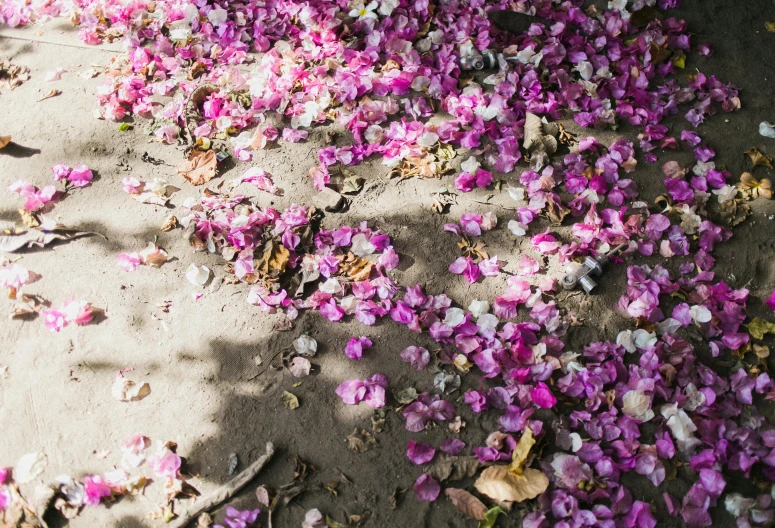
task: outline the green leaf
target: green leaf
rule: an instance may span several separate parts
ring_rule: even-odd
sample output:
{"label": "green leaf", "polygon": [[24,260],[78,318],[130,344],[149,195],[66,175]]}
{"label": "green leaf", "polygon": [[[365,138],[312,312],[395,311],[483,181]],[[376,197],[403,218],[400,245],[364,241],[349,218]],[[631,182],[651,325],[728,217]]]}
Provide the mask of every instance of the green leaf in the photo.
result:
{"label": "green leaf", "polygon": [[498,517],[501,514],[505,514],[504,510],[497,506],[487,511],[485,519],[479,522],[478,528],[492,528],[494,527]]}
{"label": "green leaf", "polygon": [[750,335],[754,338],[759,340],[764,339],[764,336],[768,333],[775,334],[775,323],[769,322],[764,320],[760,318],[754,318],[750,323],[746,325],[749,331]]}
{"label": "green leaf", "polygon": [[297,397],[293,394],[287,391],[282,392],[281,402],[286,408],[290,410],[294,410],[298,408],[300,404]]}
{"label": "green leaf", "polygon": [[121,123],[118,128],[119,131],[123,131],[122,132],[131,130],[133,127],[133,125],[129,123]]}

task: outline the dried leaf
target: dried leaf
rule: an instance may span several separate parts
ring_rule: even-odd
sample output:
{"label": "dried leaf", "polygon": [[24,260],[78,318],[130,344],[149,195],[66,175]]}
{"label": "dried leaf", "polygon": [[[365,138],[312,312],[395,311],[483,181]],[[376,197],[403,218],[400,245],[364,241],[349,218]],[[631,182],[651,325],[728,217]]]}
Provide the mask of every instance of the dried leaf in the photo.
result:
{"label": "dried leaf", "polygon": [[99,233],[80,231],[57,224],[46,222],[39,228],[28,228],[20,224],[16,224],[6,221],[0,221],[0,251],[9,252],[14,252],[24,248],[43,247],[55,241],[68,241],[85,236],[102,236]]}
{"label": "dried leaf", "polygon": [[759,151],[759,149],[754,147],[745,152],[751,160],[753,167],[760,166],[764,166],[773,171],[772,158],[769,156]]}
{"label": "dried leaf", "polygon": [[12,137],[10,135],[8,136],[0,136],[0,149],[1,149],[7,146],[11,141]]}
{"label": "dried leaf", "polygon": [[769,32],[775,32],[775,22],[765,22],[765,29]]}
{"label": "dried leaf", "polygon": [[773,196],[772,183],[769,179],[765,178],[758,180],[749,172],[744,172],[741,176],[739,186],[739,188],[744,190],[749,191],[751,197],[755,199],[760,196],[771,200]]}
{"label": "dried leaf", "polygon": [[355,194],[361,191],[365,180],[363,178],[353,175],[345,178],[343,182],[341,192],[344,194]]}
{"label": "dried leaf", "polygon": [[364,453],[377,446],[378,445],[376,440],[371,433],[364,429],[360,429],[356,428],[346,439],[349,448],[356,453]]}
{"label": "dried leaf", "polygon": [[672,56],[673,52],[667,44],[660,46],[653,42],[650,45],[651,64],[656,65],[663,62],[667,60]]}
{"label": "dried leaf", "polygon": [[129,402],[140,401],[151,393],[150,385],[146,382],[138,384],[131,380],[125,378],[121,370],[116,376],[113,383],[111,391],[112,396],[118,400],[124,402]]}
{"label": "dried leaf", "polygon": [[34,212],[25,210],[20,208],[17,212],[18,212],[21,218],[22,223],[27,227],[31,228],[35,228],[40,226],[40,221]]}
{"label": "dried leaf", "polygon": [[290,256],[290,252],[280,243],[272,239],[267,242],[264,248],[264,252],[261,258],[255,262],[255,269],[266,276],[274,278],[278,277],[285,272]]}
{"label": "dried leaf", "polygon": [[530,453],[532,446],[536,443],[533,434],[532,430],[528,425],[520,439],[512,454],[512,461],[508,467],[508,471],[511,476],[517,477],[521,477],[523,473],[523,467]]}
{"label": "dried leaf", "polygon": [[402,405],[407,405],[415,401],[418,397],[418,393],[416,389],[412,387],[409,387],[398,391],[394,391],[393,394],[394,398]]}
{"label": "dried leaf", "polygon": [[475,483],[475,488],[481,493],[499,502],[520,502],[535,498],[547,489],[549,482],[548,477],[541,471],[529,468],[524,469],[522,477],[515,477],[510,474],[507,466],[492,466],[485,469]]}
{"label": "dried leaf", "polygon": [[326,526],[329,528],[348,528],[348,526],[338,522],[327,515],[326,516]]}
{"label": "dried leaf", "polygon": [[372,263],[365,259],[357,256],[350,252],[345,256],[341,258],[340,263],[336,275],[344,277],[349,280],[355,282],[363,281],[369,279],[373,267]]}
{"label": "dried leaf", "polygon": [[300,404],[298,398],[293,394],[287,391],[283,391],[281,399],[282,403],[285,408],[290,410],[294,410],[298,408]]}
{"label": "dried leaf", "polygon": [[752,337],[761,341],[767,333],[775,334],[775,323],[770,322],[760,318],[754,318],[751,322],[745,325],[748,329],[751,336]]}
{"label": "dried leaf", "polygon": [[726,221],[729,226],[733,227],[742,223],[751,213],[751,209],[749,205],[739,200],[730,200],[721,204],[721,217]]}
{"label": "dried leaf", "polygon": [[361,526],[366,520],[368,520],[371,514],[369,511],[365,511],[361,514],[355,515],[350,515],[348,519],[350,528],[357,528]]}
{"label": "dried leaf", "polygon": [[169,215],[166,220],[164,224],[160,227],[161,231],[167,232],[172,230],[178,227],[178,219],[173,215]]}
{"label": "dried leaf", "polygon": [[177,172],[187,180],[194,185],[201,185],[211,180],[217,174],[217,160],[215,151],[211,150],[203,151],[194,149],[190,153],[187,160],[182,161],[176,165]]}
{"label": "dried leaf", "polygon": [[456,509],[461,513],[466,516],[480,521],[484,520],[487,513],[487,507],[476,497],[467,491],[455,488],[447,488],[444,495],[447,495]]}
{"label": "dried leaf", "polygon": [[37,100],[39,102],[59,95],[62,93],[61,90],[53,89]]}
{"label": "dried leaf", "polygon": [[476,456],[452,456],[444,454],[440,454],[432,465],[428,468],[427,473],[431,476],[440,481],[454,481],[473,477],[481,466],[481,464]]}

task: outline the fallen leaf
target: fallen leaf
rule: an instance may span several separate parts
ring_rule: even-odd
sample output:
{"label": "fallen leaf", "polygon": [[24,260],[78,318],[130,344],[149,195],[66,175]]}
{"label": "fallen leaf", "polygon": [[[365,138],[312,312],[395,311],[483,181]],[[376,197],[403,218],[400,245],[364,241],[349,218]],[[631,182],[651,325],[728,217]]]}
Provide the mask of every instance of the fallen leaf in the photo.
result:
{"label": "fallen leaf", "polygon": [[770,322],[760,318],[754,318],[751,322],[745,325],[748,329],[751,336],[752,337],[761,341],[767,333],[775,334],[775,323]]}
{"label": "fallen leaf", "polygon": [[0,60],[0,88],[8,88],[12,90],[23,83],[25,81],[29,80],[29,68],[22,66],[18,66],[7,60]]}
{"label": "fallen leaf", "polygon": [[348,526],[338,522],[327,515],[326,516],[326,526],[329,528],[348,528]]}
{"label": "fallen leaf", "polygon": [[7,146],[11,141],[12,137],[10,135],[8,136],[0,136],[0,149],[1,149]]}
{"label": "fallen leaf", "polygon": [[151,386],[146,382],[138,384],[133,381],[128,379],[123,375],[123,371],[119,371],[114,380],[111,391],[112,396],[116,399],[123,402],[129,402],[140,401],[151,393]]}
{"label": "fallen leaf", "polygon": [[295,410],[300,406],[298,398],[292,393],[285,390],[282,394],[281,401],[284,407],[289,410]]}
{"label": "fallen leaf", "polygon": [[346,438],[348,447],[353,451],[357,453],[364,453],[377,446],[378,445],[376,440],[371,433],[364,429],[355,428],[353,432]]}
{"label": "fallen leaf", "polygon": [[50,222],[43,222],[39,228],[28,228],[25,226],[6,221],[0,221],[0,251],[9,252],[14,252],[24,248],[43,247],[55,241],[68,241],[85,236],[103,236],[98,233],[92,232],[80,231]]}
{"label": "fallen leaf", "polygon": [[141,493],[144,489],[148,483],[147,477],[139,475],[129,479],[126,483],[126,490],[129,495],[137,495]]}
{"label": "fallen leaf", "polygon": [[371,418],[372,428],[373,431],[378,433],[383,431],[386,421],[386,414],[384,409],[375,409],[372,414]]}
{"label": "fallen leaf", "polygon": [[361,514],[355,515],[349,515],[348,519],[350,528],[357,528],[361,526],[365,521],[369,519],[370,515],[371,515],[369,511],[365,511]]}
{"label": "fallen leaf", "polygon": [[178,219],[173,215],[169,215],[166,220],[164,224],[160,227],[161,231],[167,232],[172,230],[178,227]]}
{"label": "fallen leaf", "polygon": [[350,281],[357,282],[368,280],[372,270],[373,264],[367,260],[352,253],[348,252],[347,255],[341,258],[336,275],[344,277]]}
{"label": "fallen leaf", "polygon": [[353,175],[354,176],[349,176],[344,179],[341,192],[344,194],[355,194],[361,191],[365,180],[363,178]]}
{"label": "fallen leaf", "polygon": [[736,199],[734,200],[730,200],[721,204],[721,216],[727,223],[731,227],[739,225],[751,214],[751,210],[750,206],[741,200]]}
{"label": "fallen leaf", "polygon": [[176,165],[177,172],[193,185],[201,185],[210,181],[217,174],[217,160],[215,151],[211,150],[203,151],[194,149],[190,153],[187,160],[182,161]]}
{"label": "fallen leaf", "polygon": [[50,304],[38,295],[29,295],[23,294],[17,297],[17,301],[13,307],[10,315],[11,319],[18,318],[23,318],[29,316],[37,316],[43,307]]}
{"label": "fallen leaf", "polygon": [[753,147],[744,153],[750,157],[753,167],[760,166],[764,166],[773,171],[772,159],[773,158],[763,153],[757,148]]}
{"label": "fallen leaf", "polygon": [[773,196],[772,183],[769,179],[765,178],[758,180],[749,172],[745,172],[741,175],[739,187],[744,190],[749,191],[752,198],[763,197],[767,199],[772,199]]}
{"label": "fallen leaf", "polygon": [[290,252],[280,243],[272,239],[268,241],[264,247],[264,251],[261,258],[255,262],[255,270],[270,278],[277,278],[285,272],[290,256]]}
{"label": "fallen leaf", "polygon": [[522,477],[515,477],[510,474],[507,466],[492,466],[485,469],[475,483],[475,488],[481,493],[499,502],[520,502],[534,498],[541,494],[548,488],[549,478],[541,471],[530,468],[524,468]]}
{"label": "fallen leaf", "polygon": [[494,527],[498,517],[501,514],[505,514],[504,510],[497,506],[495,506],[487,511],[484,520],[480,521],[478,528],[492,528]]}
{"label": "fallen leaf", "polygon": [[415,401],[418,397],[418,393],[416,389],[412,387],[409,387],[398,391],[394,391],[393,394],[394,398],[402,405],[407,405]]}
{"label": "fallen leaf", "polygon": [[61,90],[53,89],[36,101],[39,102],[59,95],[62,93]]}
{"label": "fallen leaf", "polygon": [[462,514],[466,516],[480,521],[484,520],[487,513],[487,507],[476,497],[467,491],[455,488],[447,488],[444,495],[447,495],[455,508]]}
{"label": "fallen leaf", "polygon": [[535,442],[532,430],[529,426],[527,426],[512,454],[512,461],[508,467],[508,471],[511,476],[517,477],[521,477],[523,473],[523,467],[530,453],[530,451]]}
{"label": "fallen leaf", "polygon": [[440,481],[454,481],[473,477],[481,466],[481,464],[476,456],[452,456],[445,454],[440,454],[434,463],[430,466],[426,472],[432,477]]}
{"label": "fallen leaf", "polygon": [[339,484],[339,481],[334,481],[327,483],[323,484],[323,488],[331,493],[334,497],[338,496],[338,491],[337,493],[336,489]]}
{"label": "fallen leaf", "polygon": [[775,32],[775,22],[765,22],[765,27],[768,32]]}
{"label": "fallen leaf", "polygon": [[27,227],[31,228],[35,228],[40,226],[40,222],[38,218],[34,212],[25,210],[23,209],[19,209],[18,212],[21,218],[23,224]]}

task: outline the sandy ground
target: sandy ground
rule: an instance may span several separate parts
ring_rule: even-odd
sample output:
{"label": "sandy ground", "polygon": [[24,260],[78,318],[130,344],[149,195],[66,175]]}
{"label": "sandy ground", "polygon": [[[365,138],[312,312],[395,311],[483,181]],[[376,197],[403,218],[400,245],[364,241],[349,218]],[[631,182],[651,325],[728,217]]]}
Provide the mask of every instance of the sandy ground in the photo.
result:
{"label": "sandy ground", "polygon": [[[332,325],[315,313],[301,316],[292,332],[271,331],[277,318],[245,304],[246,287],[225,285],[215,292],[194,288],[183,276],[190,263],[205,264],[224,277],[220,257],[193,253],[179,231],[159,231],[170,210],[134,202],[120,189],[119,180],[129,175],[145,180],[161,176],[183,189],[172,198],[173,207],[200,192],[177,175],[172,166],[182,158],[182,149],[149,141],[142,122],[131,132],[118,132],[116,124],[94,119],[94,91],[101,78],[86,80],[76,75],[94,65],[106,65],[120,47],[82,47],[69,23],[59,21],[40,27],[0,30],[0,55],[31,69],[32,78],[17,90],[0,92],[0,130],[18,144],[0,152],[0,189],[21,177],[39,186],[49,182],[54,163],[86,164],[99,175],[92,186],[74,191],[54,209],[61,223],[105,234],[25,255],[20,263],[43,276],[28,289],[58,304],[72,295],[106,311],[98,324],[67,328],[57,335],[45,330],[41,319],[25,322],[0,319],[0,365],[8,367],[8,376],[0,381],[0,464],[10,466],[24,453],[42,450],[50,461],[42,478],[48,482],[62,473],[77,476],[107,471],[120,461],[119,443],[134,432],[177,442],[198,490],[208,492],[227,480],[228,454],[237,452],[241,469],[257,457],[271,440],[281,451],[254,484],[280,485],[291,481],[296,454],[319,469],[305,494],[275,515],[275,526],[298,526],[305,510],[315,507],[343,522],[348,514],[373,513],[369,526],[472,526],[443,499],[431,504],[416,502],[410,490],[397,509],[391,511],[388,499],[395,488],[409,488],[420,472],[403,454],[409,438],[437,443],[449,436],[445,427],[410,436],[398,414],[388,411],[385,431],[375,434],[380,446],[362,455],[348,450],[344,439],[356,427],[370,428],[370,407],[342,405],[333,390],[342,380],[382,372],[390,378],[392,388],[432,389],[433,372],[416,373],[397,356],[407,345],[431,345],[426,336],[418,337],[389,321],[367,329],[356,322]],[[353,169],[368,181],[345,214],[326,214],[326,228],[366,220],[390,234],[403,261],[394,278],[399,284],[423,283],[431,293],[444,292],[465,307],[474,298],[491,299],[504,288],[501,279],[489,279],[472,286],[445,271],[457,254],[454,237],[441,233],[441,226],[468,211],[496,211],[502,226],[484,237],[490,251],[515,266],[530,241],[516,241],[505,228],[513,204],[507,194],[480,190],[461,196],[447,217],[431,214],[432,192],[452,184],[450,176],[441,181],[388,181],[387,169],[374,160]],[[765,32],[763,21],[775,18],[775,7],[770,0],[739,2],[687,0],[680,14],[715,51],[713,58],[693,57],[686,67],[714,74],[741,87],[742,112],[718,115],[700,129],[729,171],[738,176],[746,166],[742,151],[754,146],[773,155],[775,143],[756,134],[760,120],[775,121],[771,98],[775,69],[775,34]],[[762,302],[775,285],[773,222],[774,202],[753,202],[754,214],[718,252],[717,275],[736,287],[746,286],[752,290],[750,316],[765,314]],[[318,127],[307,142],[259,152],[251,165],[265,168],[286,191],[283,197],[258,194],[258,204],[282,207],[292,203],[315,204],[317,193],[306,176],[327,129]],[[586,321],[571,329],[566,339],[571,350],[593,340],[612,338],[629,324],[610,310],[626,283],[623,264],[609,271],[596,296],[560,293],[558,303]],[[143,496],[125,498],[108,507],[89,508],[69,524],[74,527],[135,527],[160,525],[145,516],[160,504],[161,485],[157,483]],[[294,388],[295,379],[287,371],[263,370],[270,359],[301,333],[309,333],[321,343],[313,375]],[[128,275],[116,266],[116,253],[140,250],[155,237],[174,259],[159,269],[143,267]],[[121,403],[109,395],[114,374],[126,365],[136,368],[128,377],[150,382],[153,394],[138,403]],[[634,175],[648,200],[661,191],[660,164],[669,159],[689,161],[690,151],[661,155],[658,165],[642,162]],[[471,447],[497,428],[496,415],[473,416],[463,403],[461,390],[457,407],[468,424],[461,437]],[[361,362],[349,361],[341,352],[350,336],[368,335],[376,344]],[[20,200],[12,193],[0,192],[0,220],[16,220]],[[630,481],[635,498],[653,500],[657,497],[647,479],[637,476]],[[339,469],[354,483],[340,485],[335,498],[320,485],[337,479]],[[294,391],[301,403],[299,410],[287,411],[279,399],[284,390]],[[44,74],[57,66],[66,69],[61,81],[43,83]],[[255,506],[252,484],[236,501],[241,506]],[[678,496],[689,487],[680,477],[665,487]],[[668,122],[674,135],[688,125],[681,117]],[[718,526],[734,523],[724,511],[713,513]],[[463,389],[481,385],[477,375],[464,376]],[[51,87],[63,90],[60,96],[36,103]],[[239,163],[222,178],[235,178],[248,166]],[[168,165],[154,165],[141,161],[144,151]],[[511,515],[501,526],[519,526],[518,515]],[[752,492],[743,481],[727,491]],[[618,132],[632,140],[637,132],[626,128]],[[0,301],[0,310],[10,311],[11,301]],[[169,314],[156,306],[170,300]],[[196,290],[206,293],[199,301],[191,297]],[[661,263],[654,257],[636,263]],[[502,177],[516,183],[517,173]],[[615,136],[598,134],[603,142]],[[653,503],[663,513],[662,500]]]}

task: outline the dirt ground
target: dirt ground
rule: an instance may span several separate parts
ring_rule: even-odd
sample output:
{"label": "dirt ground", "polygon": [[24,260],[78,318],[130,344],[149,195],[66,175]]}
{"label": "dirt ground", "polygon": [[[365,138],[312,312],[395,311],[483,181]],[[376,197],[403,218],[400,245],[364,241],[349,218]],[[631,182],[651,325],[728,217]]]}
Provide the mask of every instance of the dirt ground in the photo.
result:
{"label": "dirt ground", "polygon": [[[0,381],[0,465],[11,466],[25,453],[41,451],[49,457],[44,482],[66,473],[74,477],[110,470],[120,459],[119,442],[134,433],[177,442],[193,483],[203,494],[226,482],[229,454],[237,453],[241,469],[258,457],[269,440],[281,450],[266,470],[234,502],[255,508],[254,485],[279,486],[292,479],[295,455],[319,468],[308,491],[273,517],[275,526],[298,526],[306,510],[315,507],[342,522],[348,514],[372,513],[368,526],[472,526],[444,499],[429,503],[415,501],[410,487],[421,471],[405,457],[408,439],[438,443],[448,435],[443,427],[410,436],[399,415],[388,410],[385,431],[375,434],[380,446],[362,455],[348,450],[344,439],[355,427],[370,429],[371,408],[343,405],[333,391],[342,380],[382,372],[390,378],[392,389],[414,386],[419,390],[432,390],[434,372],[415,372],[397,356],[407,345],[431,346],[428,336],[418,336],[389,321],[367,329],[356,321],[333,325],[315,313],[301,315],[291,332],[272,331],[277,318],[245,303],[245,285],[225,285],[216,291],[194,287],[183,277],[189,264],[206,265],[224,277],[221,257],[193,252],[178,230],[166,233],[159,230],[170,210],[133,201],[121,189],[120,180],[129,175],[145,180],[161,176],[182,189],[172,199],[173,207],[200,193],[174,172],[183,150],[150,141],[140,120],[134,131],[119,132],[115,123],[94,119],[94,91],[102,78],[84,79],[77,74],[94,65],[104,65],[121,50],[117,44],[94,47],[82,46],[69,22],[58,21],[25,29],[0,28],[0,55],[31,69],[31,79],[15,90],[0,92],[0,134],[11,134],[16,144],[0,152],[0,190],[21,177],[39,186],[51,180],[50,167],[57,163],[86,164],[99,176],[90,187],[74,191],[54,209],[61,223],[105,234],[23,255],[22,265],[43,275],[28,291],[43,294],[57,305],[72,295],[105,310],[105,317],[91,325],[50,333],[40,319],[27,322],[0,319],[0,365],[8,367],[8,376]],[[444,292],[465,307],[472,299],[491,299],[503,289],[502,279],[489,279],[471,286],[446,270],[457,255],[456,239],[440,228],[468,211],[496,211],[501,225],[485,237],[489,249],[515,269],[522,252],[533,254],[527,238],[517,242],[504,226],[514,213],[509,195],[481,189],[461,196],[446,217],[430,213],[433,191],[452,186],[452,179],[389,181],[388,170],[375,160],[354,168],[367,182],[346,213],[325,215],[325,228],[367,220],[391,235],[402,262],[393,279],[402,285],[423,284],[430,293]],[[686,71],[698,67],[740,87],[743,111],[715,116],[699,129],[727,169],[738,176],[745,167],[743,151],[754,146],[775,155],[775,141],[757,135],[760,120],[775,121],[772,97],[775,78],[775,34],[765,31],[764,20],[775,20],[773,0],[686,0],[678,13],[716,53],[710,58],[692,56]],[[763,302],[775,285],[774,202],[753,201],[754,213],[717,252],[716,276],[751,291],[749,316],[765,315]],[[254,193],[260,205],[316,204],[317,194],[307,176],[328,127],[319,127],[303,142],[258,152],[251,164],[238,163],[222,178],[234,179],[248,166],[263,167],[286,192],[282,197]],[[630,324],[611,310],[626,284],[624,264],[607,272],[597,295],[559,293],[557,303],[585,320],[584,326],[571,328],[565,339],[571,351],[597,339],[611,339]],[[141,496],[124,498],[110,506],[88,508],[69,526],[129,528],[162,524],[146,517],[162,500],[158,483]],[[313,375],[298,382],[285,370],[264,369],[273,357],[304,332],[321,343]],[[467,425],[460,438],[470,446],[479,445],[497,425],[496,415],[473,415],[461,399],[464,389],[481,386],[474,373],[464,376],[462,389],[451,397]],[[127,274],[116,266],[116,253],[140,250],[156,237],[174,259],[159,269],[144,267]],[[649,165],[641,157],[635,175],[645,199],[652,200],[662,189],[661,164],[670,159],[689,162],[691,151],[661,154],[659,163]],[[117,370],[132,365],[130,378],[149,381],[153,394],[138,403],[119,403],[109,393]],[[342,351],[349,337],[368,335],[375,344],[360,363],[347,360]],[[636,476],[630,485],[636,499],[653,500],[664,520],[664,506],[645,477]],[[16,220],[19,197],[4,191],[0,193],[0,220]],[[286,389],[296,393],[302,405],[295,411],[284,409],[280,397]],[[338,469],[354,483],[339,485],[336,498],[321,486],[338,478]],[[397,509],[391,510],[389,497],[395,488],[410,488]],[[718,526],[735,524],[723,507],[712,513]],[[60,81],[44,83],[44,74],[58,66],[66,70]],[[679,497],[690,485],[679,478],[665,487]],[[674,134],[689,125],[679,115],[667,122]],[[518,515],[502,519],[499,526],[519,526]],[[165,163],[156,166],[140,160],[145,152]],[[637,264],[673,263],[637,256]],[[37,103],[52,87],[63,94]],[[625,126],[619,133],[632,140],[637,132]],[[750,492],[745,481],[726,491]],[[168,314],[156,307],[163,301],[171,302]],[[11,301],[0,301],[0,313],[10,310]],[[555,261],[549,260],[549,272],[560,275]],[[614,135],[596,134],[606,144]],[[518,173],[501,176],[517,183]],[[570,238],[570,226],[558,231]]]}

